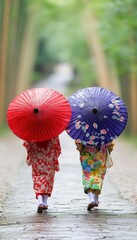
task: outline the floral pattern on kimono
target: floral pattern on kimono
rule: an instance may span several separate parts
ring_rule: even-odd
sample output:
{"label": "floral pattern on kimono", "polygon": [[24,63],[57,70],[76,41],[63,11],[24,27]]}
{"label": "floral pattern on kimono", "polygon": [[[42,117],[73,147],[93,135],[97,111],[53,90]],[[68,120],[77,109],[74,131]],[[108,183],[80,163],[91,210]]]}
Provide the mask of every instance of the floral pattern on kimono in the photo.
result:
{"label": "floral pattern on kimono", "polygon": [[41,146],[40,143],[34,142],[26,142],[26,140],[23,144],[26,149],[27,149],[28,155],[26,161],[28,165],[32,165],[32,171],[33,187],[37,197],[39,193],[40,194],[45,194],[49,196],[51,196],[52,190],[53,188],[55,171],[59,171],[59,165],[58,158],[61,153],[61,150],[59,138],[57,136],[57,138],[49,140],[50,141],[45,141],[45,145]]}
{"label": "floral pattern on kimono", "polygon": [[80,160],[82,168],[82,181],[84,189],[84,191],[86,194],[88,189],[92,189],[93,192],[97,190],[98,190],[99,193],[101,193],[102,186],[103,184],[103,180],[105,176],[106,172],[106,165],[107,151],[107,147],[109,152],[111,152],[113,149],[114,143],[112,142],[98,148],[94,146],[86,146],[76,142],[77,148],[80,152]]}

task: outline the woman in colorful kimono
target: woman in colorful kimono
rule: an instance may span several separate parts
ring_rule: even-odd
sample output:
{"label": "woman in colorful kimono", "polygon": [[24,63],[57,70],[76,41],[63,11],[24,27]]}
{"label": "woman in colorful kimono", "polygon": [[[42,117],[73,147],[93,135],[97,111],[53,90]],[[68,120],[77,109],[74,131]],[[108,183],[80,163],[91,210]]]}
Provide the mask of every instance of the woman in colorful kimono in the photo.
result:
{"label": "woman in colorful kimono", "polygon": [[106,172],[106,168],[112,166],[112,160],[109,164],[109,166],[107,166],[106,162],[108,154],[113,150],[114,142],[111,142],[105,145],[100,147],[85,145],[83,145],[76,140],[75,143],[77,147],[77,149],[80,153],[80,159],[82,170],[82,179],[84,190],[85,193],[88,194],[89,199],[89,203],[87,209],[88,210],[90,210],[95,207],[98,207],[99,203],[99,194],[101,194],[101,192],[103,184],[103,180],[105,176]]}
{"label": "woman in colorful kimono", "polygon": [[28,166],[32,165],[32,174],[33,186],[36,196],[38,200],[38,207],[37,212],[42,214],[42,210],[48,208],[48,204],[47,203],[48,197],[50,197],[53,189],[54,181],[55,171],[59,171],[59,167],[58,158],[61,153],[61,151],[60,142],[58,137],[54,138],[56,139],[53,139],[41,142],[24,142],[23,145],[27,150],[27,157],[26,161],[28,165]]}

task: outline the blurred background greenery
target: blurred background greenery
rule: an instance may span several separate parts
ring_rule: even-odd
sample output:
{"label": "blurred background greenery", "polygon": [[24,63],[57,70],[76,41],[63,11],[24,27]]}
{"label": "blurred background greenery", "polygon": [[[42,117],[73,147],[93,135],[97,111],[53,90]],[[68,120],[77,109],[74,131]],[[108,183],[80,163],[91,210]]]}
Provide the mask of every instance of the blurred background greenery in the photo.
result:
{"label": "blurred background greenery", "polygon": [[80,88],[92,86],[100,86],[111,90],[120,96],[126,104],[128,109],[129,117],[126,133],[132,136],[136,137],[137,133],[137,42],[137,0],[119,0],[115,1],[111,0],[70,0],[68,1],[62,0],[0,0],[0,126],[3,127],[6,122],[6,112],[8,104],[17,94],[50,75],[58,64],[66,63],[70,65],[74,74],[73,78],[69,84],[69,94]]}

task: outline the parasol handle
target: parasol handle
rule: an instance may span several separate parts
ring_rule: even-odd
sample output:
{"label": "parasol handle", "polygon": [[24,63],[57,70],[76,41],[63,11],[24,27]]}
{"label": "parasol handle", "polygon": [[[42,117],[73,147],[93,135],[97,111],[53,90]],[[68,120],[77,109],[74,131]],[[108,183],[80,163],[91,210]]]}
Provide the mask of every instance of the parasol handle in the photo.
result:
{"label": "parasol handle", "polygon": [[34,108],[34,113],[38,113],[39,112],[38,108]]}
{"label": "parasol handle", "polygon": [[95,108],[94,107],[92,111],[95,115],[97,113],[97,109]]}

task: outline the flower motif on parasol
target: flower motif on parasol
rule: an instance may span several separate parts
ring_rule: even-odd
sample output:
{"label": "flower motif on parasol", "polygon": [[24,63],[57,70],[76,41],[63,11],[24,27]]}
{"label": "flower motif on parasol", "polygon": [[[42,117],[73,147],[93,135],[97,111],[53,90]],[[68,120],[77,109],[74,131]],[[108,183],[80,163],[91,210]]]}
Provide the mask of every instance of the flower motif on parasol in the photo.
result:
{"label": "flower motif on parasol", "polygon": [[122,133],[126,126],[128,117],[127,108],[121,98],[114,93],[106,89],[99,87],[91,87],[82,89],[80,89],[68,98],[72,111],[72,116],[68,126],[66,130],[70,137],[85,145],[91,145],[100,146],[108,143],[115,139]]}
{"label": "flower motif on parasol", "polygon": [[10,103],[8,107],[7,114],[7,121],[10,128],[13,132],[16,135],[20,138],[27,141],[44,141],[55,137],[59,135],[63,131],[64,131],[68,124],[70,120],[72,114],[70,105],[65,97],[60,93],[52,89],[44,88],[34,88],[26,90],[19,95],[14,98]]}

